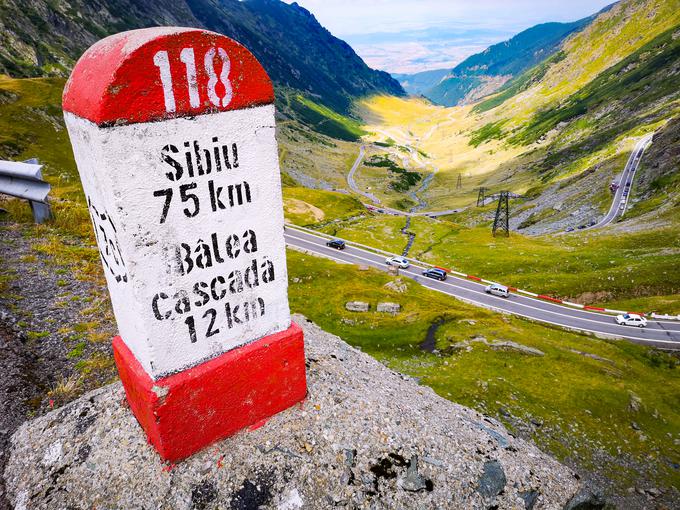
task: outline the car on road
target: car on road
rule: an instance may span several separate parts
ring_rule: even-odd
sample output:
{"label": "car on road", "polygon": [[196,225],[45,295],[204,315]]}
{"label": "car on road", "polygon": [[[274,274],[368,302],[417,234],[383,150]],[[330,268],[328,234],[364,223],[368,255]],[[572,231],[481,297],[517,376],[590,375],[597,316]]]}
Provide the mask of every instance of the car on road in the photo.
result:
{"label": "car on road", "polygon": [[596,225],[597,224],[596,220],[591,220],[588,225],[591,227]]}
{"label": "car on road", "polygon": [[423,271],[422,274],[427,277],[442,281],[446,280],[448,274],[444,270],[437,268],[430,268]]}
{"label": "car on road", "polygon": [[345,248],[345,241],[338,239],[334,239],[326,242],[326,246],[340,250],[346,249]]}
{"label": "car on road", "polygon": [[638,314],[627,313],[616,316],[615,320],[617,324],[622,325],[642,327],[646,327],[647,321],[645,318]]}
{"label": "car on road", "polygon": [[575,230],[574,227],[571,226],[567,228],[566,231],[567,232],[571,232]]}
{"label": "car on road", "polygon": [[485,287],[485,292],[489,294],[494,295],[505,298],[508,298],[510,294],[508,287],[495,283],[493,283]]}
{"label": "car on road", "polygon": [[384,262],[388,265],[392,265],[397,266],[403,269],[405,269],[409,267],[410,266],[410,262],[405,258],[400,256],[392,256],[394,257],[387,258]]}

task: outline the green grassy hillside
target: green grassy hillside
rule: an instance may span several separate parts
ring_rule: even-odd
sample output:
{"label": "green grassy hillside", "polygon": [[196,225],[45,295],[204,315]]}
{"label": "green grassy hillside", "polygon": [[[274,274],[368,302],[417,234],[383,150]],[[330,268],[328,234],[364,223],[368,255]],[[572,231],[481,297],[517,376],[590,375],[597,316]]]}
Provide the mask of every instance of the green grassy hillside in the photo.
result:
{"label": "green grassy hillside", "polygon": [[[680,425],[680,372],[673,358],[627,342],[610,342],[552,329],[466,305],[447,296],[427,290],[406,279],[402,293],[386,287],[394,278],[376,271],[366,271],[290,251],[289,255],[291,307],[395,369],[417,377],[444,397],[497,416],[512,427],[518,427],[559,458],[613,480],[610,490],[625,493],[626,487],[653,482],[668,486],[680,482],[680,474],[669,465],[680,456],[678,448],[669,444],[668,434],[677,438]],[[511,350],[495,349],[486,343],[509,340],[540,350],[545,355],[536,356]],[[395,316],[374,312],[379,301],[399,302],[404,309]],[[371,303],[371,311],[364,313],[347,312],[343,305],[352,299]],[[632,394],[641,397],[644,409],[634,412],[629,406]],[[422,346],[430,330],[434,353],[423,352]],[[642,429],[642,433],[631,427],[632,420]]]}
{"label": "green grassy hillside", "polygon": [[278,87],[292,88],[314,97],[331,109],[347,113],[354,98],[379,91],[399,95],[404,93],[398,82],[384,72],[370,69],[345,42],[335,37],[319,23],[311,13],[296,3],[267,0],[251,0],[244,2],[237,0],[179,0],[171,2],[156,0],[137,1],[133,0],[33,0],[29,2],[17,0],[3,0],[0,11],[0,72],[16,77],[67,76],[72,65],[89,46],[105,36],[127,30],[157,26],[180,26],[204,28],[229,36],[243,44],[257,57]]}
{"label": "green grassy hillside", "polygon": [[[518,75],[549,57],[558,50],[562,41],[571,34],[584,28],[595,16],[569,23],[546,23],[534,26],[516,35],[508,40],[491,46],[484,51],[469,57],[455,67],[450,74],[424,93],[427,98],[438,104],[446,106],[455,106],[492,77],[503,77],[502,81]],[[488,94],[495,91],[497,88],[484,91]]]}
{"label": "green grassy hillside", "polygon": [[597,78],[601,73],[625,59],[662,34],[680,25],[680,0],[621,0],[608,11],[601,14],[585,28],[565,41],[561,48],[565,57],[552,64],[539,81],[495,110],[495,115],[512,119],[518,127],[535,113],[555,107]]}
{"label": "green grassy hillside", "polygon": [[[680,269],[677,262],[680,252],[680,225],[651,231],[611,234],[595,232],[581,236],[527,237],[515,233],[509,238],[492,238],[489,224],[472,228],[440,219],[436,220],[421,217],[412,219],[409,230],[417,235],[409,256],[414,258],[531,291],[574,300],[587,304],[608,304],[634,301],[643,312],[654,310],[664,313],[680,314]],[[404,224],[403,218],[387,218],[376,216],[327,225],[322,228],[324,232],[350,240],[371,245],[397,254],[401,253],[406,243],[406,238],[400,231]]]}

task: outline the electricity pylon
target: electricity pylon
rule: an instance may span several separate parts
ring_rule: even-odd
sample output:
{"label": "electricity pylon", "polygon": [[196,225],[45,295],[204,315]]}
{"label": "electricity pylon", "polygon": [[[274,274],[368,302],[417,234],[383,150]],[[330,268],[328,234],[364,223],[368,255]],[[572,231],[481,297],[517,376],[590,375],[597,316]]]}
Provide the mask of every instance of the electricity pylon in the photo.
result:
{"label": "electricity pylon", "polygon": [[509,225],[509,191],[501,191],[499,195],[499,199],[492,230],[493,236],[502,235],[508,238],[510,234]]}
{"label": "electricity pylon", "polygon": [[479,190],[477,202],[477,207],[481,207],[484,206],[485,198],[485,192],[489,189],[484,187],[482,187],[478,188],[478,192]]}

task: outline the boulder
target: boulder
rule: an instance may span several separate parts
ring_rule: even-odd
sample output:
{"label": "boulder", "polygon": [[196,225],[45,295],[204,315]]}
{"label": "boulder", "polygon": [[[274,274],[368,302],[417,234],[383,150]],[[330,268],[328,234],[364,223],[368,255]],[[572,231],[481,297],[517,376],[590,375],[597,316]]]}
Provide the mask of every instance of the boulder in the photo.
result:
{"label": "boulder", "polygon": [[163,464],[126,405],[120,382],[100,388],[61,408],[22,425],[12,437],[5,474],[7,499],[18,509],[87,508],[197,508],[326,509],[331,507],[384,509],[401,508],[525,508],[528,492],[538,508],[564,508],[569,501],[573,509],[594,499],[582,494],[583,485],[571,470],[527,442],[512,436],[498,421],[441,398],[435,392],[394,371],[298,316],[295,320],[304,327],[309,395],[304,403],[279,413],[266,423],[215,444],[177,464]]}
{"label": "boulder", "polygon": [[382,302],[377,304],[377,311],[386,313],[397,314],[401,309],[401,305],[397,303],[386,302]]}
{"label": "boulder", "polygon": [[408,287],[406,283],[400,277],[398,279],[391,281],[384,285],[386,289],[394,291],[398,293],[403,293],[407,291]]}
{"label": "boulder", "polygon": [[354,312],[367,312],[370,307],[369,303],[358,301],[350,301],[345,304],[346,310]]}
{"label": "boulder", "polygon": [[522,354],[526,354],[536,356],[543,356],[546,354],[538,349],[521,344],[511,341],[495,341],[490,344],[491,348],[494,350],[512,351],[517,352]]}

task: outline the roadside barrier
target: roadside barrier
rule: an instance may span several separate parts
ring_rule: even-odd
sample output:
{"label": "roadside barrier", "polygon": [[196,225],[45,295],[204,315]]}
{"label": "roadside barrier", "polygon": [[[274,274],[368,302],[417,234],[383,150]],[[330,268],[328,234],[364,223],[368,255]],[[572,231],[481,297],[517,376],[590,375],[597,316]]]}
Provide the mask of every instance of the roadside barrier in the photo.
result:
{"label": "roadside barrier", "polygon": [[42,223],[52,218],[52,213],[47,199],[51,186],[43,180],[41,170],[43,165],[39,164],[35,158],[24,162],[0,161],[0,193],[29,201],[35,223]]}
{"label": "roadside barrier", "polygon": [[[644,317],[648,315],[644,313],[598,307],[571,302],[556,298],[543,294],[534,293],[529,291],[507,286],[509,291],[569,307],[598,313],[618,315],[623,314],[636,314]],[[408,259],[415,265],[420,266],[425,268],[432,267],[444,270],[451,275],[474,281],[479,283],[488,284],[499,283],[493,281],[487,280],[477,276],[464,273],[411,258]],[[305,232],[321,237],[332,239],[336,239],[338,237],[297,225],[286,223],[286,227]],[[362,248],[382,255],[393,256],[393,254],[389,252],[369,246],[343,239],[347,244]],[[670,320],[676,320],[680,321],[680,316],[662,315],[651,313],[649,316],[655,319]]]}

